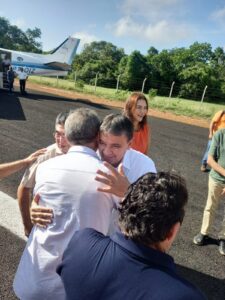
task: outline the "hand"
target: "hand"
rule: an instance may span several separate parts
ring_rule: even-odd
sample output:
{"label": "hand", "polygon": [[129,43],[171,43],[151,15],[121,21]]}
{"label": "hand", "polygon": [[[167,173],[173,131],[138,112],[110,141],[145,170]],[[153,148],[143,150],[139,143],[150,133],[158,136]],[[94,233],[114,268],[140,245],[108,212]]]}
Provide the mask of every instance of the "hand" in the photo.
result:
{"label": "hand", "polygon": [[225,195],[225,189],[224,187],[221,193],[221,195]]}
{"label": "hand", "polygon": [[33,224],[38,226],[42,228],[47,228],[47,227],[51,222],[52,224],[53,214],[53,210],[45,207],[41,207],[38,205],[40,197],[40,195],[38,194],[36,194],[32,202],[30,210],[31,221]]}
{"label": "hand", "polygon": [[104,166],[108,168],[111,173],[112,174],[109,174],[100,170],[97,171],[97,174],[101,176],[95,176],[95,180],[102,183],[106,185],[106,187],[102,187],[97,189],[99,191],[107,193],[111,193],[119,197],[123,198],[130,184],[130,183],[124,173],[123,169],[122,164],[120,164],[117,171],[113,166],[106,162],[103,162]]}
{"label": "hand", "polygon": [[26,158],[25,157],[24,162],[28,164],[28,165],[34,162],[38,157],[38,156],[43,155],[46,151],[48,149],[44,148],[41,148],[43,149],[40,149],[31,154]]}

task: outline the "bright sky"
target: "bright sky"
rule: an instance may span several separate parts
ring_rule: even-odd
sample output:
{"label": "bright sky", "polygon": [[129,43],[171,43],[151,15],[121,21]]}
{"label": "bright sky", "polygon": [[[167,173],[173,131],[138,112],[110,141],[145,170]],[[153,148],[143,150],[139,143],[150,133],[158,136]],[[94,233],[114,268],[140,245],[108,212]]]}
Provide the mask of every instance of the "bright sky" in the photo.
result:
{"label": "bright sky", "polygon": [[51,50],[57,46],[66,39],[69,35],[81,38],[82,42],[79,47],[80,51],[85,42],[99,41],[103,40],[112,43],[118,47],[123,48],[128,55],[134,50],[139,50],[142,54],[146,54],[148,49],[153,46],[159,50],[166,49],[171,49],[177,47],[189,47],[194,41],[203,42],[207,42],[211,44],[213,48],[220,46],[225,47],[225,0],[40,0],[36,1],[28,0],[11,0],[9,1],[0,1],[0,16],[8,19],[10,23],[16,25],[24,31],[28,28],[34,29],[36,27],[40,28],[42,33],[41,41],[44,50]]}

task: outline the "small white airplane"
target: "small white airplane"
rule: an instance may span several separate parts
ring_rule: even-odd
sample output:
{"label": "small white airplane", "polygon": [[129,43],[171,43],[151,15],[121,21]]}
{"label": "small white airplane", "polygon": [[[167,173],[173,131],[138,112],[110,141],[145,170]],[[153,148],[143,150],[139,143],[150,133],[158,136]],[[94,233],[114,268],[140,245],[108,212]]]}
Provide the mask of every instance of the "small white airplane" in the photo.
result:
{"label": "small white airplane", "polygon": [[14,71],[18,74],[23,67],[23,71],[27,73],[27,75],[35,75],[58,76],[66,76],[71,67],[71,64],[76,53],[77,48],[79,44],[80,40],[76,38],[68,37],[67,39],[49,54],[40,54],[24,52],[11,50],[0,48],[0,87],[5,87],[6,73],[10,64]]}

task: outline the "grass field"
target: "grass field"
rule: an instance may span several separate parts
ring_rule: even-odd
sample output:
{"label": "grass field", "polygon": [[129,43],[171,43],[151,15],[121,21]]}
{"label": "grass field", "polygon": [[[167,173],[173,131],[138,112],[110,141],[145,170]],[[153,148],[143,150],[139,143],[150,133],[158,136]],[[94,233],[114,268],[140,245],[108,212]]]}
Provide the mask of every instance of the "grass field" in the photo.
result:
{"label": "grass field", "polygon": [[[174,114],[207,119],[211,119],[215,112],[219,110],[224,109],[225,105],[221,104],[203,102],[183,99],[181,98],[172,98],[156,96],[157,97],[148,97],[149,101],[149,108],[156,109],[162,111],[166,111],[173,112]],[[66,90],[70,90],[79,92],[87,94],[91,94],[103,98],[111,100],[116,100],[124,102],[130,93],[129,91],[125,91],[121,90],[117,91],[115,89],[99,87],[95,87],[90,85],[80,85],[78,81],[75,85],[74,81],[62,79],[35,76],[28,79],[33,82],[57,88]]]}

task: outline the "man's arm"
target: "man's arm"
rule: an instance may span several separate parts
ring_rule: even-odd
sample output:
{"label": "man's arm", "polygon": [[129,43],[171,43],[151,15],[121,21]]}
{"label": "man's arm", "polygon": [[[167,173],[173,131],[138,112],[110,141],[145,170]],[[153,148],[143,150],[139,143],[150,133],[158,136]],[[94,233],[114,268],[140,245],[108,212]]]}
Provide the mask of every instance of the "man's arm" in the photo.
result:
{"label": "man's arm", "polygon": [[1,179],[10,175],[24,168],[29,166],[30,164],[36,160],[38,156],[44,153],[45,153],[46,149],[41,149],[33,153],[27,157],[23,159],[17,161],[1,164],[0,165],[0,179]]}
{"label": "man's arm", "polygon": [[23,184],[20,184],[18,188],[17,193],[18,203],[22,219],[23,222],[25,235],[28,237],[32,229],[33,225],[31,221],[30,214],[31,195],[31,189],[23,186]]}
{"label": "man's arm", "polygon": [[220,174],[225,177],[225,169],[218,164],[215,160],[212,155],[209,154],[208,157],[207,164],[213,169]]}
{"label": "man's arm", "polygon": [[[111,173],[103,172],[102,170],[98,170],[97,173],[98,174],[95,178],[95,180],[104,184],[105,184],[105,187],[98,188],[98,192],[99,191],[116,195],[118,197],[123,198],[130,184],[128,180],[123,171],[122,164],[119,164],[118,171],[112,166],[108,163],[104,161],[104,165],[108,168]],[[31,222],[36,225],[40,227],[45,228],[52,222],[53,216],[53,210],[46,207],[42,207],[38,205],[39,199],[38,193],[33,200],[31,206],[30,210],[30,214]]]}

